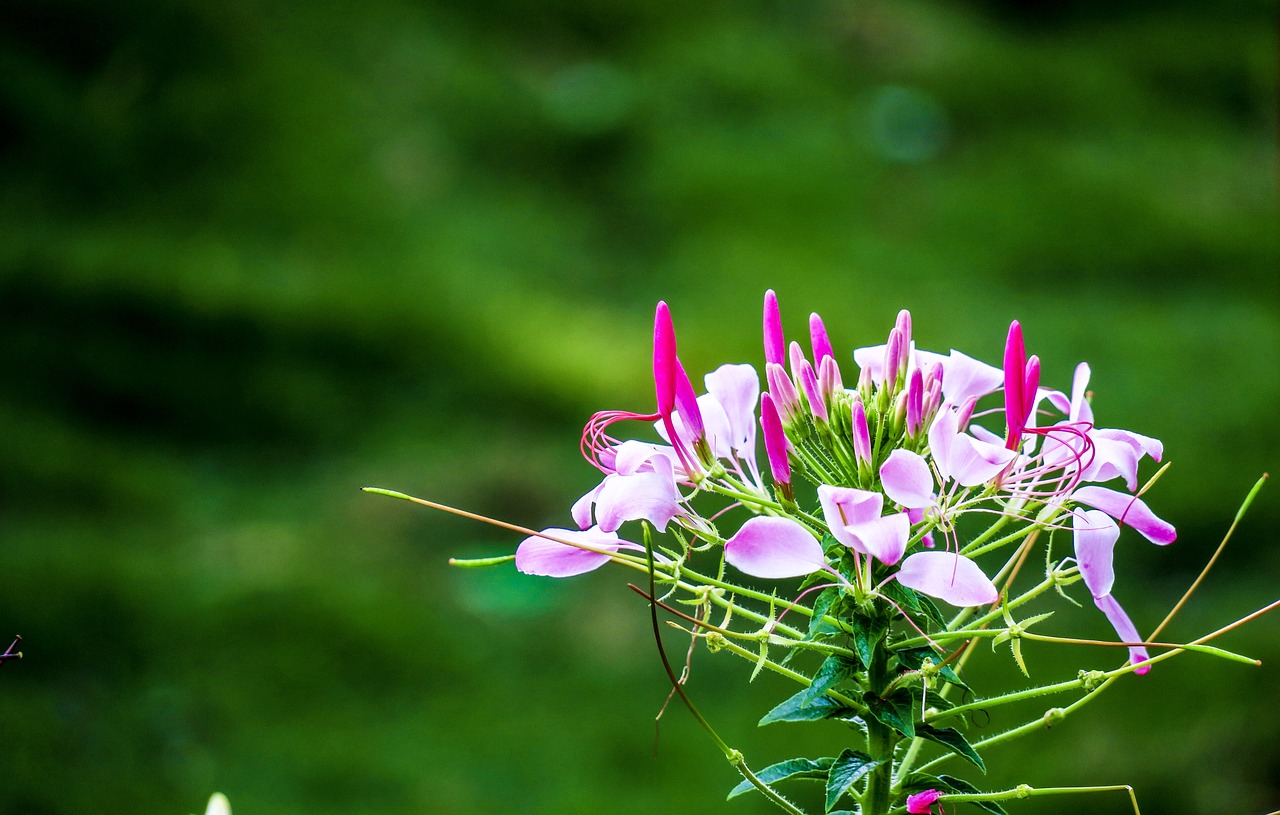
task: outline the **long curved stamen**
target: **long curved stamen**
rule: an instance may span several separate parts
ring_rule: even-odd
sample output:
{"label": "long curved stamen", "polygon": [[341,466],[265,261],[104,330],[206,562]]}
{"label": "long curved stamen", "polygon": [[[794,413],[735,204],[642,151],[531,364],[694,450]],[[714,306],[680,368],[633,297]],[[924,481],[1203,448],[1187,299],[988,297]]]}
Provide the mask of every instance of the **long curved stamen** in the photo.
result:
{"label": "long curved stamen", "polygon": [[598,412],[592,415],[584,427],[580,442],[580,450],[584,458],[604,474],[612,474],[614,470],[611,461],[606,460],[606,452],[622,442],[606,433],[609,427],[621,421],[639,421],[651,423],[661,419],[659,414],[641,414],[628,411],[612,410]]}

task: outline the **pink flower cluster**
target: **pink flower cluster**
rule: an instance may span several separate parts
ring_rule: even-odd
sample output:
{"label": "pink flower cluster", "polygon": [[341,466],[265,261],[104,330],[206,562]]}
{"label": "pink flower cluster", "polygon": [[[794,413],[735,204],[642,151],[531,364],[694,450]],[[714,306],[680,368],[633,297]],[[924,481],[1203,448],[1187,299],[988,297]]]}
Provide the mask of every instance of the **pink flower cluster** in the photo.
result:
{"label": "pink flower cluster", "polygon": [[[704,393],[697,394],[677,354],[675,329],[666,303],[658,303],[654,324],[653,369],[657,409],[652,415],[610,410],[593,416],[583,433],[582,452],[603,474],[602,482],[573,505],[576,530],[550,530],[525,540],[517,551],[516,566],[527,573],[563,577],[597,569],[623,548],[642,548],[617,536],[624,523],[643,520],[662,532],[674,524],[692,536],[722,544],[725,562],[747,575],[771,580],[823,573],[862,596],[874,595],[890,580],[958,607],[994,604],[1000,593],[978,562],[966,555],[956,521],[967,513],[1073,530],[1076,564],[1085,585],[1124,643],[1141,642],[1135,627],[1113,596],[1113,549],[1124,524],[1158,545],[1173,542],[1176,533],[1135,494],[1140,460],[1162,458],[1161,442],[1130,431],[1096,427],[1086,393],[1090,372],[1084,363],[1077,368],[1070,394],[1040,386],[1040,359],[1027,356],[1020,324],[1010,325],[1001,369],[954,350],[945,355],[915,348],[910,314],[902,310],[884,345],[855,349],[856,387],[847,388],[822,319],[809,317],[809,357],[799,342],[785,343],[777,299],[771,290],[764,301],[764,394],[757,369],[745,364],[726,364],[703,377]],[[718,531],[726,516],[703,517],[693,504],[705,492],[729,496],[751,514],[728,536]],[[627,420],[651,423],[659,440],[618,439],[609,434],[615,424]],[[1000,410],[978,407],[983,400],[1003,399],[1003,434],[979,423]],[[771,485],[757,466],[757,427],[763,439]],[[811,483],[816,501],[797,497],[796,480]],[[1148,656],[1140,645],[1130,648],[1134,663]]]}

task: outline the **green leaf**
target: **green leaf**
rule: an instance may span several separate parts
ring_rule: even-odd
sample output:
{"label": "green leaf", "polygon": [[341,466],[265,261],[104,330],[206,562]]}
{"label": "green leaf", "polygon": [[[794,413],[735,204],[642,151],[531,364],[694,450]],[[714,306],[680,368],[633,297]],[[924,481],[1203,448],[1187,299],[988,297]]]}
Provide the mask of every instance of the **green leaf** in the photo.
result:
{"label": "green leaf", "polygon": [[842,595],[843,591],[842,587],[836,586],[831,586],[820,592],[813,605],[813,615],[810,620],[809,628],[805,640],[811,641],[830,630],[834,630],[830,624],[824,622],[822,618],[829,613],[832,607]]}
{"label": "green leaf", "polygon": [[874,652],[884,638],[888,628],[887,621],[881,618],[869,618],[860,616],[855,618],[854,637],[854,647],[864,665],[873,664]]}
{"label": "green leaf", "polygon": [[942,745],[957,754],[969,760],[984,773],[986,772],[985,764],[975,750],[959,731],[953,728],[936,728],[927,724],[921,724],[917,729],[918,735]]}
{"label": "green leaf", "polygon": [[758,727],[777,722],[790,722],[817,721],[827,719],[849,720],[858,718],[858,711],[828,696],[823,695],[811,700],[805,700],[809,689],[804,689],[778,705],[770,711],[759,721]]}
{"label": "green leaf", "polygon": [[948,622],[942,612],[932,600],[928,597],[920,594],[918,598],[920,605],[926,617],[930,620],[937,624],[940,629],[945,629]]}
{"label": "green leaf", "polygon": [[830,767],[826,785],[826,811],[829,813],[842,796],[847,793],[854,784],[882,762],[871,759],[868,755],[846,748]]}
{"label": "green leaf", "polygon": [[[771,784],[782,780],[797,779],[824,780],[827,776],[829,769],[835,759],[827,757],[814,760],[802,758],[795,758],[773,764],[755,773],[757,779],[766,784]],[[757,789],[749,780],[743,780],[730,791],[727,800],[747,792]]]}
{"label": "green leaf", "polygon": [[[943,774],[938,779],[952,787],[954,792],[973,794],[981,794],[981,790],[964,780],[956,777]],[[1007,811],[996,801],[969,801],[969,803],[995,815],[1008,815]]]}
{"label": "green leaf", "polygon": [[867,692],[864,696],[864,700],[867,704],[870,713],[883,724],[892,728],[907,738],[914,738],[916,734],[910,694],[905,694],[905,700],[902,693],[896,693],[889,699],[885,699],[872,692]]}
{"label": "green leaf", "polygon": [[855,674],[859,667],[858,663],[840,655],[832,655],[827,657],[819,667],[807,692],[806,701],[811,701]]}

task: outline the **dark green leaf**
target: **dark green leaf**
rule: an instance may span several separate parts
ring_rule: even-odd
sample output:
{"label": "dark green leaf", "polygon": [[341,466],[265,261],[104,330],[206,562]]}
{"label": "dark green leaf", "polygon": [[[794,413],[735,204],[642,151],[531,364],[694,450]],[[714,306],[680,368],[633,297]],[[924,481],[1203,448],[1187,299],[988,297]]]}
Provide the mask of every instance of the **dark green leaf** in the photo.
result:
{"label": "dark green leaf", "polygon": [[826,658],[817,671],[809,688],[806,693],[806,701],[811,701],[855,674],[859,666],[857,662],[839,655],[831,655]]}
{"label": "dark green leaf", "polygon": [[856,719],[859,711],[825,695],[806,701],[808,689],[804,689],[778,705],[770,711],[759,721],[758,727],[777,722],[790,722],[813,721],[828,719]]}
{"label": "dark green leaf", "polygon": [[821,634],[834,629],[830,624],[823,622],[823,618],[842,595],[843,589],[837,586],[832,586],[823,590],[816,599],[813,605],[813,615],[810,621],[808,633],[804,640],[811,641]]}
{"label": "dark green leaf", "polygon": [[906,587],[895,580],[887,583],[880,589],[881,593],[894,602],[905,611],[922,612],[919,603],[920,595],[914,590]]}
{"label": "dark green leaf", "polygon": [[918,734],[922,737],[940,744],[975,764],[982,772],[986,772],[985,765],[980,756],[963,736],[955,728],[938,728],[922,723],[917,729]]}
{"label": "dark green leaf", "polygon": [[[962,793],[981,794],[980,790],[962,779],[948,775],[941,775],[938,779],[951,786],[954,791]],[[969,803],[995,815],[1008,815],[1007,811],[996,801],[970,801]]]}
{"label": "dark green leaf", "polygon": [[937,624],[940,629],[945,629],[948,622],[941,611],[933,601],[929,597],[922,595],[918,596],[919,605],[927,618]]}
{"label": "dark green leaf", "polygon": [[912,793],[932,789],[943,791],[956,791],[938,777],[926,773],[914,772],[907,777],[901,788],[904,793]]}
{"label": "dark green leaf", "polygon": [[864,695],[864,700],[867,704],[871,714],[884,725],[892,728],[907,738],[915,738],[916,732],[910,695],[895,694],[887,700],[869,692]]}
{"label": "dark green leaf", "polygon": [[[799,779],[822,780],[826,778],[834,759],[829,757],[815,760],[800,758],[796,758],[776,763],[756,772],[756,777],[765,784],[769,784],[788,779]],[[757,788],[748,780],[744,780],[733,788],[727,797],[730,799]]]}
{"label": "dark green leaf", "polygon": [[826,787],[826,811],[829,812],[846,792],[864,776],[882,762],[873,760],[865,754],[846,748],[830,767]]}
{"label": "dark green leaf", "polygon": [[864,665],[872,664],[875,650],[879,646],[887,631],[887,623],[880,618],[857,617],[853,634],[855,648]]}

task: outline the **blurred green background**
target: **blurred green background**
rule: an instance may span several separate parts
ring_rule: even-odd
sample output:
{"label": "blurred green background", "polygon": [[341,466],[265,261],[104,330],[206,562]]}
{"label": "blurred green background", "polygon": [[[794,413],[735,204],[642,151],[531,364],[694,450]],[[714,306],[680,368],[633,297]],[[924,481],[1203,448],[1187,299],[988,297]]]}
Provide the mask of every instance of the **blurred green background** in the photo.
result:
{"label": "blurred green background", "polygon": [[[22,633],[27,658],[0,671],[0,813],[195,812],[217,788],[239,813],[766,813],[760,801],[722,802],[735,774],[681,709],[668,711],[655,758],[652,720],[666,693],[643,606],[616,572],[559,582],[447,567],[447,556],[508,553],[518,537],[356,491],[365,484],[396,488],[536,527],[568,524],[568,507],[597,477],[576,453],[580,424],[597,408],[651,408],[648,341],[655,300],[671,302],[689,370],[760,359],[759,304],[765,287],[778,290],[789,334],[820,310],[839,349],[882,341],[898,308],[912,308],[920,345],[998,361],[1007,321],[1019,317],[1051,383],[1066,388],[1076,361],[1091,361],[1098,423],[1162,437],[1174,466],[1148,499],[1182,534],[1167,550],[1125,535],[1117,594],[1148,631],[1196,574],[1255,477],[1277,466],[1280,359],[1273,2],[928,2],[395,2],[142,2],[0,4],[0,635]],[[1051,732],[990,752],[987,786],[1134,783],[1146,813],[1259,813],[1280,807],[1279,619],[1267,619],[1220,642],[1264,659],[1262,669],[1187,656],[1121,686]],[[753,726],[790,689],[767,676],[748,686],[744,662],[700,653],[690,688],[726,737],[759,766],[796,754],[835,755],[845,743],[840,727]],[[1168,637],[1190,637],[1231,621],[1280,595],[1280,494],[1264,491],[1225,559]],[[1028,649],[1035,678],[1065,678],[1111,657]],[[1015,804],[1018,813],[1131,812],[1118,796]],[[1100,614],[1082,613],[1058,628],[1108,635]]]}

